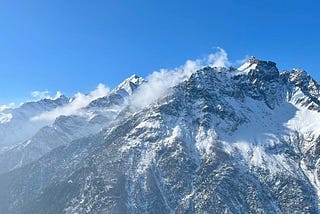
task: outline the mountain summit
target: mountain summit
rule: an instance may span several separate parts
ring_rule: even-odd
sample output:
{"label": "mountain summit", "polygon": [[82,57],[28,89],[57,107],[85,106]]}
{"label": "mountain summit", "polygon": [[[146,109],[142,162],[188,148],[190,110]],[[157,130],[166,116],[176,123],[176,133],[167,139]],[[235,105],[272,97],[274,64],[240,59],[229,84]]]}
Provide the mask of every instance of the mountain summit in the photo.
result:
{"label": "mountain summit", "polygon": [[238,70],[250,74],[257,77],[261,77],[270,78],[268,79],[276,78],[279,76],[279,72],[277,66],[276,68],[276,63],[275,63],[271,61],[266,61],[260,60],[252,56],[247,60],[248,61],[238,68]]}
{"label": "mountain summit", "polygon": [[[189,78],[172,87],[150,105],[138,109],[130,108],[130,98],[139,89],[139,96],[144,88],[139,86],[149,83],[141,78],[133,76],[126,80],[105,97],[95,100],[83,109],[87,117],[71,116],[60,118],[44,130],[61,130],[52,139],[46,134],[38,134],[42,140],[36,141],[32,137],[30,142],[17,145],[22,158],[31,151],[26,146],[46,145],[64,135],[69,137],[42,153],[35,149],[33,154],[38,154],[37,158],[20,165],[16,164],[0,172],[0,213],[7,213],[319,213],[320,185],[320,84],[304,71],[297,69],[280,73],[274,62],[259,60],[253,57],[237,69],[205,67],[193,72]],[[11,155],[5,152],[0,154],[1,163],[5,162]]]}

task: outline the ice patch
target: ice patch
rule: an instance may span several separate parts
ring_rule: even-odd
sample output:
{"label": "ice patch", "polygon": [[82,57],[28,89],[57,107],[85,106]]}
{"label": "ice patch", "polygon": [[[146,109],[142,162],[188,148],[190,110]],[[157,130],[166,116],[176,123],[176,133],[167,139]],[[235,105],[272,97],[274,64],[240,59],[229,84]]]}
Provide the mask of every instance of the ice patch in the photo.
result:
{"label": "ice patch", "polygon": [[251,70],[252,70],[256,69],[257,65],[258,64],[254,64],[248,61],[249,62],[244,63],[243,65],[238,68],[238,70],[243,71],[241,72],[247,73]]}

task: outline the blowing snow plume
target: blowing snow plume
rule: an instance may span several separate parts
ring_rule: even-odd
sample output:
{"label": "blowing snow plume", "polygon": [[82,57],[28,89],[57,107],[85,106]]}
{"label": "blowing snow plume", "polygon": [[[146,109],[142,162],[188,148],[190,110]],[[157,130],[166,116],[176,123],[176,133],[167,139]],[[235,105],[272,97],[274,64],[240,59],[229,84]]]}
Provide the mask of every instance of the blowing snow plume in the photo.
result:
{"label": "blowing snow plume", "polygon": [[227,54],[225,50],[221,48],[216,48],[219,50],[215,53],[210,54],[204,58],[200,59],[192,60],[187,60],[185,64],[181,66],[171,70],[163,69],[154,72],[146,78],[147,82],[141,86],[135,94],[130,98],[129,102],[133,108],[139,109],[147,106],[163,96],[164,96],[169,88],[173,87],[186,80],[195,72],[201,68],[205,66],[218,67],[227,67],[231,65],[228,59]]}

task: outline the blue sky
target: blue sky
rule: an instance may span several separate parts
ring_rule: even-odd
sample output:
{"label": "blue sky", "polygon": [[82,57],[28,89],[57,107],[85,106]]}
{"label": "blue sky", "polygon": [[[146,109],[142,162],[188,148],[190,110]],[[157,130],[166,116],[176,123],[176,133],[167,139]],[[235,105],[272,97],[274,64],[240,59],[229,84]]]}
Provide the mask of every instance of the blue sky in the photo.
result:
{"label": "blue sky", "polygon": [[12,102],[17,103],[30,98],[31,91],[49,91],[54,94],[58,90],[70,96],[79,91],[86,92],[93,90],[100,82],[112,88],[133,73],[143,76],[161,68],[173,68],[183,64],[188,59],[197,59],[216,51],[216,46],[226,50],[231,61],[241,59],[247,55],[253,55],[259,58],[276,61],[280,69],[297,67],[304,68],[318,80],[320,80],[320,64],[319,59],[320,41],[320,17],[319,12],[320,2],[307,0],[276,0],[246,1],[226,0],[220,1],[208,0],[167,1],[141,0],[21,0],[14,1],[2,0],[0,6],[0,105]]}

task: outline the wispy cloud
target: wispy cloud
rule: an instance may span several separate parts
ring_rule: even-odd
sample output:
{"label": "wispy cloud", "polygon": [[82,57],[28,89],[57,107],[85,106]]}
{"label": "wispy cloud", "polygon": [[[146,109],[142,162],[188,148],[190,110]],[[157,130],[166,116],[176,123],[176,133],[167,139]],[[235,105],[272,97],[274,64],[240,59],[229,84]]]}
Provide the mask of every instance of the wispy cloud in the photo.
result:
{"label": "wispy cloud", "polygon": [[46,112],[32,118],[32,120],[41,120],[52,121],[56,119],[58,117],[62,115],[68,116],[69,115],[77,115],[82,114],[81,108],[85,107],[92,101],[101,97],[103,97],[107,95],[110,91],[110,89],[106,87],[102,84],[99,84],[95,90],[86,95],[81,93],[77,93],[74,97],[74,99],[68,104],[62,107],[59,107],[49,112]]}
{"label": "wispy cloud", "polygon": [[214,53],[208,55],[206,62],[203,62],[210,66],[215,67],[227,67],[231,66],[232,63],[228,61],[228,56],[227,52],[223,49],[219,47],[217,47],[218,51]]}
{"label": "wispy cloud", "polygon": [[132,107],[137,108],[142,108],[152,103],[161,97],[164,96],[168,89],[178,84],[183,81],[188,79],[194,72],[205,66],[220,67],[227,67],[231,65],[231,62],[229,62],[227,52],[221,48],[217,48],[217,52],[211,54],[201,59],[191,60],[187,60],[184,65],[171,70],[163,69],[154,72],[146,78],[148,83],[143,84],[138,90],[130,99],[129,101]]}
{"label": "wispy cloud", "polygon": [[247,60],[248,62],[249,57],[250,59],[249,55],[247,55],[242,59],[237,60],[233,63],[231,64],[234,66],[238,66],[243,65]]}

